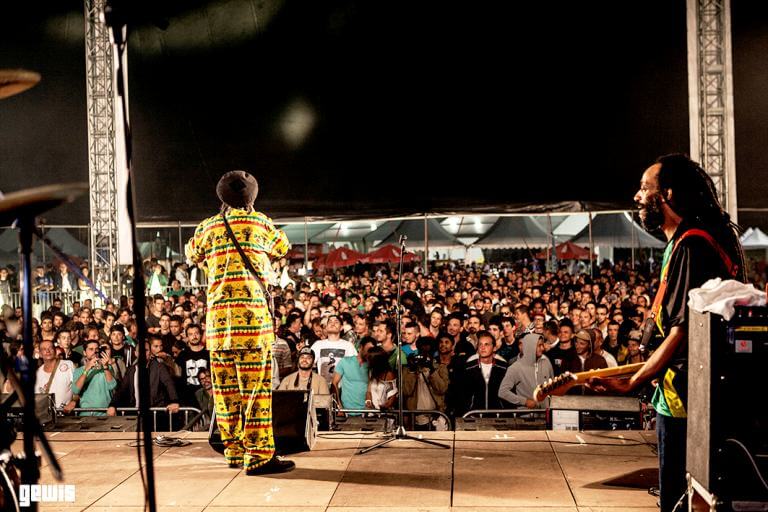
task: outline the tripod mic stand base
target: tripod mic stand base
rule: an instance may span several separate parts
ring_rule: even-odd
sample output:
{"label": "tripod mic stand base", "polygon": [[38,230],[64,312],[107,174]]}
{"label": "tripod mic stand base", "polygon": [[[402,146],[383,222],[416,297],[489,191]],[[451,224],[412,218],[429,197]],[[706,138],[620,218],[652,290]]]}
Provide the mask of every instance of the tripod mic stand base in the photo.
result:
{"label": "tripod mic stand base", "polygon": [[398,426],[393,435],[387,439],[385,439],[369,447],[364,448],[358,451],[357,454],[364,454],[375,449],[382,447],[394,441],[404,439],[411,440],[447,449],[451,447],[448,445],[414,436],[408,434],[403,426]]}

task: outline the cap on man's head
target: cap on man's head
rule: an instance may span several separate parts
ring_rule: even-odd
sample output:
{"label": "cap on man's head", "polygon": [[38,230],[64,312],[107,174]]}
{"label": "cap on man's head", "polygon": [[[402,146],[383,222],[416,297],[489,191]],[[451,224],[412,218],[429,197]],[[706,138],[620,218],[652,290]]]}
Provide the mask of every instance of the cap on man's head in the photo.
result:
{"label": "cap on man's head", "polygon": [[642,340],[643,334],[641,330],[637,329],[632,329],[628,334],[628,339],[631,340],[639,342]]}
{"label": "cap on man's head", "polygon": [[256,179],[250,174],[241,170],[235,170],[224,174],[219,181],[216,188],[217,195],[222,202],[233,208],[251,208],[258,194],[258,184]]}
{"label": "cap on man's head", "polygon": [[315,356],[314,353],[310,347],[303,347],[298,353],[299,357],[303,355],[310,355],[314,359]]}
{"label": "cap on man's head", "polygon": [[588,332],[587,331],[582,329],[578,331],[574,334],[574,338],[577,339],[591,343],[591,338]]}

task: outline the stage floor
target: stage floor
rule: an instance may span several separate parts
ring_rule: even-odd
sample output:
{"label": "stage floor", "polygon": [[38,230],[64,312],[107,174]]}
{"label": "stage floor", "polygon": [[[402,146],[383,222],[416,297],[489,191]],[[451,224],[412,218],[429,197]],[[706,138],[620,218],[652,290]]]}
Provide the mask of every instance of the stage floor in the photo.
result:
{"label": "stage floor", "polygon": [[[656,498],[647,493],[647,489],[610,485],[611,479],[653,481],[658,462],[649,443],[655,443],[654,432],[453,431],[428,434],[427,438],[447,443],[449,450],[402,439],[361,456],[356,451],[379,440],[379,433],[322,433],[312,451],[291,456],[297,467],[292,473],[249,478],[243,471],[228,468],[222,457],[209,448],[206,432],[175,434],[193,442],[185,447],[162,448],[154,446],[158,509],[165,511],[227,511],[264,510],[292,512],[401,511],[478,511],[615,512],[656,512]],[[76,503],[41,503],[42,510],[72,511],[76,510],[137,512],[143,510],[143,491],[136,460],[136,449],[128,444],[136,439],[133,433],[77,433],[61,432],[48,435],[65,474],[64,483],[76,485]],[[46,464],[42,471],[41,484],[56,484]],[[13,450],[22,450],[18,440]]]}

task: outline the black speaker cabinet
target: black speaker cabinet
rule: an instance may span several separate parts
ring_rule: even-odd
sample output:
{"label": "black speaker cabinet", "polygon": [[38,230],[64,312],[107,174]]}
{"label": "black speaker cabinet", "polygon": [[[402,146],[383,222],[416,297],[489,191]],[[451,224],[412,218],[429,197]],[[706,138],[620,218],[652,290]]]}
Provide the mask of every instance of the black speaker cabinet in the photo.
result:
{"label": "black speaker cabinet", "polygon": [[[309,391],[299,390],[295,391],[277,390],[272,392],[272,422],[276,453],[282,455],[311,450],[316,440],[316,428],[317,422],[313,407],[309,407],[311,397]],[[224,449],[214,411],[209,430],[209,443],[218,453],[223,453]]]}
{"label": "black speaker cabinet", "polygon": [[726,501],[768,498],[768,494],[760,481],[759,472],[765,480],[768,461],[768,403],[765,384],[768,371],[768,307],[737,307],[736,315],[728,322],[717,314],[689,312],[689,379],[688,383],[687,470],[693,479],[711,493]]}

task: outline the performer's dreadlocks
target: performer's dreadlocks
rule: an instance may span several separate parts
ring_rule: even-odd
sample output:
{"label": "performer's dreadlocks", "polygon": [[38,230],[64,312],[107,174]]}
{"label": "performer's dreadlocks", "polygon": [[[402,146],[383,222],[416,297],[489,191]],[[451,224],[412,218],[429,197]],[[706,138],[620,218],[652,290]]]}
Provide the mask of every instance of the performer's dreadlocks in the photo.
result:
{"label": "performer's dreadlocks", "polygon": [[713,180],[699,164],[682,154],[670,154],[658,158],[656,162],[662,164],[658,177],[660,192],[669,189],[674,191],[668,205],[682,218],[689,222],[705,227],[738,266],[738,278],[742,281],[746,280],[745,259],[739,240],[739,226],[732,222],[730,216],[720,205]]}

